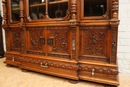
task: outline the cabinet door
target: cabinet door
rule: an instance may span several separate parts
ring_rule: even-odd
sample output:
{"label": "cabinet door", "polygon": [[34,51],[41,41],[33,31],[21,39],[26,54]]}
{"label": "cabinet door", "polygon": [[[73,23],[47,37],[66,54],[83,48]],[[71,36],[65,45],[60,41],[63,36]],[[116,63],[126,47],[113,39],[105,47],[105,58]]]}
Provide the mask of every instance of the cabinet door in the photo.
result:
{"label": "cabinet door", "polygon": [[44,31],[44,27],[28,27],[27,30],[27,53],[30,54],[41,55],[45,55],[45,38]]}
{"label": "cabinet door", "polygon": [[68,13],[68,0],[49,0],[48,5],[49,3],[48,8],[48,13],[50,18],[61,18],[65,17]]}
{"label": "cabinet door", "polygon": [[69,0],[28,0],[29,4],[29,6],[28,4],[25,6],[28,6],[26,12],[27,16],[28,17],[32,20],[36,20],[41,21],[53,19],[54,20],[67,20],[69,17],[69,9],[68,5],[69,7],[68,3],[69,5]]}
{"label": "cabinet door", "polygon": [[[19,28],[11,28],[9,34],[6,34],[10,36],[6,36],[7,42],[6,43],[11,46],[9,46],[10,48],[10,52],[11,51],[21,52],[22,51],[21,47],[22,49],[23,41],[23,30]],[[8,49],[9,49],[8,47],[7,50]]]}
{"label": "cabinet door", "polygon": [[110,3],[110,0],[81,0],[81,11],[80,9],[81,13],[81,18],[84,19],[104,19],[108,18],[110,14],[109,12],[110,8],[109,10]]}
{"label": "cabinet door", "polygon": [[71,40],[71,34],[69,28],[70,27],[57,27],[53,26],[55,27],[47,27],[47,40],[48,50],[47,48],[48,52],[47,51],[48,55],[49,56],[50,56],[62,58],[68,58],[66,59],[71,58],[71,42],[70,44]]}
{"label": "cabinet door", "polygon": [[29,0],[29,14],[31,19],[34,20],[43,19],[45,16],[45,7],[46,5],[45,0]]}
{"label": "cabinet door", "polygon": [[111,45],[111,32],[109,27],[107,26],[98,26],[94,27],[89,26],[87,27],[80,27],[80,45],[79,50],[80,54],[79,59],[82,60],[91,60],[95,61],[108,62],[110,61],[110,52],[109,52],[111,48],[110,43]]}
{"label": "cabinet door", "polygon": [[12,22],[16,22],[20,21],[20,9],[19,0],[8,0],[9,3],[8,6],[9,11],[8,9],[9,13],[9,21]]}

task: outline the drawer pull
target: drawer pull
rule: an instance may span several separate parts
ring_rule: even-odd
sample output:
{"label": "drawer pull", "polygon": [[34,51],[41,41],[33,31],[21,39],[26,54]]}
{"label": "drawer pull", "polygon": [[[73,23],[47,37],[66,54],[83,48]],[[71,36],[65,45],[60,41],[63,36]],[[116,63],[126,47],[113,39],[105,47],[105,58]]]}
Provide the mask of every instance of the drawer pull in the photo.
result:
{"label": "drawer pull", "polygon": [[92,69],[92,76],[94,76],[94,73],[95,69]]}
{"label": "drawer pull", "polygon": [[45,62],[44,66],[42,62],[41,61],[40,66],[43,68],[48,68],[47,62],[46,64]]}
{"label": "drawer pull", "polygon": [[13,56],[12,61],[14,61],[14,57]]}

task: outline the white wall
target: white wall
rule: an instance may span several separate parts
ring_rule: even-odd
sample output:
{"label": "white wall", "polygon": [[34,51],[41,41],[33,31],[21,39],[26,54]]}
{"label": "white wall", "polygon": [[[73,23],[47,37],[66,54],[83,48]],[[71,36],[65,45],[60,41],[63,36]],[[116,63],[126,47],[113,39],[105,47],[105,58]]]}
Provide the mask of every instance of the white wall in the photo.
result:
{"label": "white wall", "polygon": [[[120,23],[119,27],[118,40],[118,51],[117,55],[118,59],[118,64],[120,73],[130,74],[130,0],[119,0],[119,15]],[[3,31],[3,38],[5,37],[4,30]],[[4,46],[5,44],[5,38],[4,40]],[[2,6],[0,2],[0,7]],[[0,0],[1,3],[2,0]],[[5,45],[4,48],[5,50]]]}
{"label": "white wall", "polygon": [[118,61],[119,69],[120,73],[130,74],[130,0],[119,0],[119,16],[120,22],[118,36],[118,55],[117,53]]}

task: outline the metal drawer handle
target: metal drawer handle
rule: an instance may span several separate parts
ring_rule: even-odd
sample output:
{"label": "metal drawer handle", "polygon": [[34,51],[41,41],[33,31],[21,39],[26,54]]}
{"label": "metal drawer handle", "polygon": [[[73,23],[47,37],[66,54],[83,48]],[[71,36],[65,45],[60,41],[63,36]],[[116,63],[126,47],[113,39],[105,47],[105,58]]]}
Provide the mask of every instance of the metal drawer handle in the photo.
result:
{"label": "metal drawer handle", "polygon": [[94,73],[95,69],[92,69],[92,76],[94,76]]}
{"label": "metal drawer handle", "polygon": [[48,68],[47,62],[46,64],[45,62],[44,66],[42,62],[41,61],[40,66],[43,68]]}

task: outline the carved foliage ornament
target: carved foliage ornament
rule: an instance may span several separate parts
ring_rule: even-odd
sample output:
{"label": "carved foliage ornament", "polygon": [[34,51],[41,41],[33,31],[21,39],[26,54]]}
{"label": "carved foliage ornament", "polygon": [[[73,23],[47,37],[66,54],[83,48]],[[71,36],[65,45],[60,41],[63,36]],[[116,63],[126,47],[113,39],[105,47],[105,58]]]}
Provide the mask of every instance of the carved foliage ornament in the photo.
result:
{"label": "carved foliage ornament", "polygon": [[36,27],[32,28],[28,28],[30,40],[30,50],[42,50],[42,47],[40,43],[40,37],[43,36],[43,29],[45,28],[41,27]]}
{"label": "carved foliage ornament", "polygon": [[69,27],[49,27],[46,29],[50,30],[51,34],[51,37],[54,37],[54,44],[52,50],[52,52],[64,53],[68,53],[68,43],[69,31]]}

